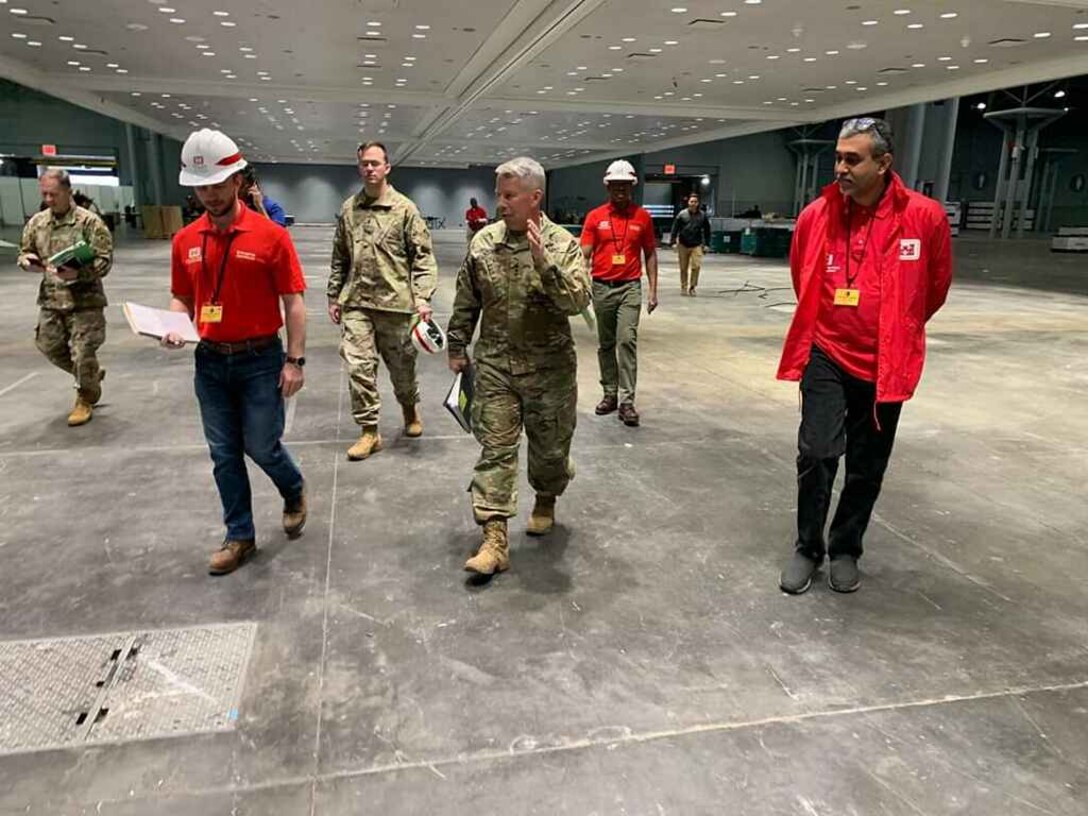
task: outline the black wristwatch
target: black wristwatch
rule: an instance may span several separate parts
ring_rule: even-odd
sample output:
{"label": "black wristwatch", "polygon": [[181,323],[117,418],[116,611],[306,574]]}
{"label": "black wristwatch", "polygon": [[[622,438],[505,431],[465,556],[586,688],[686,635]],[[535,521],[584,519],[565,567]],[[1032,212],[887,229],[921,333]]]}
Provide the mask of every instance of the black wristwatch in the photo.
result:
{"label": "black wristwatch", "polygon": [[285,358],[285,362],[293,364],[301,368],[305,366],[305,357],[291,357],[289,356]]}

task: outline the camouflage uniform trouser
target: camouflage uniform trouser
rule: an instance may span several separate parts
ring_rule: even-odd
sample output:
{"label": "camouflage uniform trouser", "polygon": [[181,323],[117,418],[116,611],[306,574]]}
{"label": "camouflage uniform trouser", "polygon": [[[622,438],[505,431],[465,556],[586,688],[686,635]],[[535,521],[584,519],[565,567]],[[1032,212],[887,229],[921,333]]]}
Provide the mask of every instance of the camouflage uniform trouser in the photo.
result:
{"label": "camouflage uniform trouser", "polygon": [[94,308],[65,311],[41,308],[36,332],[36,346],[50,362],[74,377],[76,387],[81,395],[93,402],[100,396],[100,370],[96,355],[97,350],[105,341],[106,323],[103,308]]}
{"label": "camouflage uniform trouser", "polygon": [[619,403],[634,403],[637,382],[637,337],[642,305],[641,281],[637,280],[612,286],[597,281],[593,282],[593,302],[598,328],[598,359],[603,391],[606,396],[618,396]]}
{"label": "camouflage uniform trouser", "polygon": [[413,314],[346,307],[342,312],[342,334],[340,353],[348,368],[353,420],[359,425],[365,427],[377,426],[379,420],[380,402],[377,380],[379,354],[389,370],[396,398],[401,405],[414,406],[420,399],[415,367],[416,351],[410,340],[410,328],[417,317]]}
{"label": "camouflage uniform trouser", "polygon": [[560,496],[575,473],[569,453],[576,422],[577,387],[574,367],[542,370],[516,376],[484,363],[476,365],[475,391],[471,411],[472,432],[482,447],[471,486],[474,515],[477,523],[484,524],[487,520],[514,517],[517,512],[518,452],[523,427],[528,441],[528,479],[535,492]]}

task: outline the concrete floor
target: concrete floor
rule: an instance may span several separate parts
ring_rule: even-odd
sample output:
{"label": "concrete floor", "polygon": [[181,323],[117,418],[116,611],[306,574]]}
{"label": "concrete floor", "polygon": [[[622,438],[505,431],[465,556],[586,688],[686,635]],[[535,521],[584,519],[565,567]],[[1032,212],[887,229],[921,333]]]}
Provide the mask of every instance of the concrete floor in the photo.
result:
{"label": "concrete floor", "polygon": [[[0,640],[237,621],[260,624],[236,732],[0,757],[0,813],[302,816],[306,814],[857,814],[1083,814],[1088,812],[1088,460],[1088,274],[1081,259],[1067,265],[1065,294],[1026,289],[1055,266],[1043,249],[1014,253],[973,240],[958,245],[965,277],[931,327],[930,358],[919,396],[905,409],[896,452],[869,535],[860,593],[836,596],[822,582],[802,598],[780,593],[776,574],[792,543],[797,393],[773,376],[792,301],[784,265],[728,255],[709,258],[699,298],[680,298],[673,254],[665,251],[661,311],[642,321],[639,430],[592,414],[598,396],[594,343],[579,320],[581,411],[574,449],[579,475],[559,507],[561,526],[549,540],[526,539],[527,487],[512,532],[513,570],[482,587],[467,582],[460,566],[477,539],[465,490],[478,448],[439,406],[450,378],[442,359],[421,360],[426,436],[403,440],[393,410],[382,418],[388,449],[367,463],[348,463],[343,452],[354,437],[333,329],[321,308],[331,230],[301,227],[294,234],[312,287],[306,386],[287,438],[310,484],[311,517],[303,539],[287,543],[277,529],[279,502],[264,476],[254,476],[261,555],[239,572],[218,580],[205,575],[206,556],[219,537],[218,507],[192,392],[190,354],[169,354],[129,332],[119,311],[122,300],[166,304],[167,243],[122,243],[111,275],[106,395],[90,426],[66,428],[71,389],[33,348],[34,279],[5,268],[0,285]],[[451,232],[437,238],[442,282],[435,304],[445,320],[462,243]],[[773,290],[736,292],[746,282]]]}

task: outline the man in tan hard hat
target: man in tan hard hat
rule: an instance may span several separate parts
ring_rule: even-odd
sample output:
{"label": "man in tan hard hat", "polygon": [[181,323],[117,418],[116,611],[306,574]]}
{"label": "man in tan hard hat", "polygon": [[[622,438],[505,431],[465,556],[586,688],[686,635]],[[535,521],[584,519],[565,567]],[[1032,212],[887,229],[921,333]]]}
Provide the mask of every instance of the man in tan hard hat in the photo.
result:
{"label": "man in tan hard hat", "polygon": [[[272,480],[284,501],[283,528],[290,539],[301,534],[307,514],[303,475],[282,443],[285,420],[285,399],[297,393],[304,383],[305,347],[305,279],[293,244],[286,230],[243,204],[240,199],[244,183],[241,172],[248,164],[233,141],[221,132],[206,129],[191,134],[182,148],[179,184],[193,188],[206,213],[173,236],[170,310],[185,313],[194,320],[201,339],[195,351],[195,388],[222,506],[226,535],[221,547],[212,555],[208,571],[217,575],[232,572],[257,549],[245,455],[249,456]],[[168,334],[162,343],[176,349],[184,345],[178,335]],[[286,321],[286,353],[278,332]]]}
{"label": "man in tan hard hat", "polygon": [[644,255],[649,286],[647,309],[650,314],[657,308],[658,261],[656,252],[657,240],[651,217],[647,211],[633,201],[633,189],[637,182],[635,170],[629,162],[620,159],[610,165],[604,178],[610,201],[591,211],[584,222],[580,240],[584,255],[591,264],[594,311],[596,315],[599,346],[598,355],[604,397],[594,410],[597,415],[606,415],[618,410],[618,418],[628,427],[637,427],[641,421],[634,404],[637,378],[637,336],[642,304],[642,259]]}
{"label": "man in tan hard hat", "polygon": [[[94,406],[101,398],[101,381],[105,371],[98,365],[97,350],[105,340],[106,324],[104,309],[107,303],[101,279],[107,275],[112,265],[112,238],[100,216],[75,204],[68,172],[62,169],[48,169],[40,176],[39,185],[45,208],[30,218],[23,231],[18,259],[19,267],[42,274],[37,303],[40,308],[35,344],[51,363],[74,377],[76,390],[75,404],[67,419],[69,426],[79,426],[91,421]],[[72,257],[52,263],[58,252]]]}
{"label": "man in tan hard hat", "polygon": [[326,290],[329,318],[343,330],[340,351],[348,369],[353,420],[361,427],[360,437],[347,451],[348,460],[363,460],[382,449],[383,443],[378,430],[380,403],[377,378],[379,355],[388,368],[396,398],[402,408],[406,437],[420,437],[424,429],[418,407],[419,389],[415,366],[416,353],[409,336],[415,320],[429,320],[433,311],[429,303],[437,284],[437,269],[429,231],[414,202],[395,190],[387,178],[391,170],[388,153],[383,143],[368,142],[357,149],[358,168],[365,188],[342,204],[335,233],[330,274]]}

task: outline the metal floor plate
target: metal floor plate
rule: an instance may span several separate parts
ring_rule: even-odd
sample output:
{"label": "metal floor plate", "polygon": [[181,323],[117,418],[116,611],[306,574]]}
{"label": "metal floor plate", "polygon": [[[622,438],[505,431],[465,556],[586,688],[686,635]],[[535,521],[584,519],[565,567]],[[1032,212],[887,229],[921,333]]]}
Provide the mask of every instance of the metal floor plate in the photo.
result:
{"label": "metal floor plate", "polygon": [[245,675],[256,634],[256,623],[241,623],[44,640],[0,642],[0,755],[93,744],[113,743],[230,730],[235,727]]}

